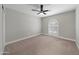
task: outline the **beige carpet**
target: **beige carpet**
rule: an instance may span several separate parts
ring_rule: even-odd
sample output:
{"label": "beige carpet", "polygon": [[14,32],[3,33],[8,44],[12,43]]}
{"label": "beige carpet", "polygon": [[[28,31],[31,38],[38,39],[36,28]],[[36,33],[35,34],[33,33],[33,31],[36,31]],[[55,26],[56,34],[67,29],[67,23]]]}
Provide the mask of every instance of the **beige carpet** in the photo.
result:
{"label": "beige carpet", "polygon": [[10,44],[5,47],[5,51],[6,51],[10,52],[6,54],[17,55],[79,55],[79,52],[77,47],[76,46],[75,42],[70,41],[62,39],[60,39],[53,37],[44,35],[41,35],[28,39],[23,40],[12,44]]}

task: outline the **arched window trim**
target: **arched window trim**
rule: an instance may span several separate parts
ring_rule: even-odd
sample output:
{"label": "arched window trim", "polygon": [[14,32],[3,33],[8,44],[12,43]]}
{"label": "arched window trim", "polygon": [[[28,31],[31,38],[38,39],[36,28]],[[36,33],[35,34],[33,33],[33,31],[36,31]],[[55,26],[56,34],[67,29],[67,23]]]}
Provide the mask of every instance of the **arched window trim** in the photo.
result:
{"label": "arched window trim", "polygon": [[48,33],[49,35],[58,36],[59,34],[59,23],[57,19],[52,19],[54,20],[49,20],[48,25]]}

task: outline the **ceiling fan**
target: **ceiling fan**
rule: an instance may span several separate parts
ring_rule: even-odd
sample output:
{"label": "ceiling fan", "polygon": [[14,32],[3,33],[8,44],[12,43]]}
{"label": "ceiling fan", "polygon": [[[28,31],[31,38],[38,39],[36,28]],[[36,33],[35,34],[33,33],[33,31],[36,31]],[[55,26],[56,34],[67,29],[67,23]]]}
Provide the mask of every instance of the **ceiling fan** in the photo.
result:
{"label": "ceiling fan", "polygon": [[48,12],[50,10],[45,10],[43,9],[44,5],[40,5],[40,10],[32,9],[32,11],[37,11],[38,12],[37,15],[41,13],[43,13],[45,15],[47,14],[44,12]]}

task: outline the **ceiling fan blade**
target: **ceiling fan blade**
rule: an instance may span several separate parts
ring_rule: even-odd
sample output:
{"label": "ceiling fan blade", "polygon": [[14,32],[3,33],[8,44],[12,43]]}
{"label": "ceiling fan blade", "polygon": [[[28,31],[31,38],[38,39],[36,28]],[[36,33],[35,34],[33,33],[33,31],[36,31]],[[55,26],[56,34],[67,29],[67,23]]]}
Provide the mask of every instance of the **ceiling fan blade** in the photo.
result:
{"label": "ceiling fan blade", "polygon": [[45,10],[42,12],[46,12],[50,10]]}
{"label": "ceiling fan blade", "polygon": [[43,5],[40,5],[40,10],[43,11]]}
{"label": "ceiling fan blade", "polygon": [[37,15],[41,14],[39,13],[41,12],[37,13]]}
{"label": "ceiling fan blade", "polygon": [[45,15],[47,14],[43,12],[44,16]]}
{"label": "ceiling fan blade", "polygon": [[32,9],[32,11],[34,11],[41,12],[39,10]]}

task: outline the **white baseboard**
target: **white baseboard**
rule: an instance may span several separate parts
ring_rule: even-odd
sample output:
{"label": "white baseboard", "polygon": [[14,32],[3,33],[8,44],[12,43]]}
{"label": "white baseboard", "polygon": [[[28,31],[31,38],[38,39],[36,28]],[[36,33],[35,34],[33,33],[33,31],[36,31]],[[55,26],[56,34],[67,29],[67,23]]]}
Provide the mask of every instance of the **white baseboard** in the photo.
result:
{"label": "white baseboard", "polygon": [[[61,38],[61,39],[69,40],[69,41],[77,41],[75,39],[66,38],[61,36],[53,36],[53,37],[56,37],[56,38]],[[52,36],[48,34],[43,34],[43,35]],[[41,33],[42,34],[42,33]]]}
{"label": "white baseboard", "polygon": [[[5,46],[9,44],[11,44],[15,42],[19,42],[18,41],[30,38],[37,36],[41,34],[49,36],[51,35],[40,33],[38,34],[36,34],[30,35],[26,37],[21,38],[14,41],[8,42],[5,44]],[[68,38],[67,38],[60,36],[52,36],[55,37],[67,40],[74,41],[76,40]]]}
{"label": "white baseboard", "polygon": [[5,43],[5,46],[9,44],[11,44],[22,40],[34,37],[40,35],[40,33],[38,34],[33,34],[26,37],[21,38],[10,42]]}
{"label": "white baseboard", "polygon": [[79,51],[79,45],[78,41],[76,41],[76,45]]}

